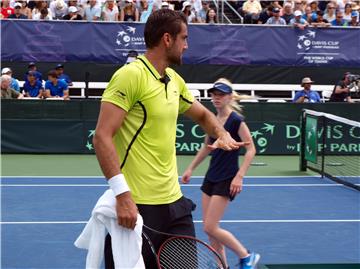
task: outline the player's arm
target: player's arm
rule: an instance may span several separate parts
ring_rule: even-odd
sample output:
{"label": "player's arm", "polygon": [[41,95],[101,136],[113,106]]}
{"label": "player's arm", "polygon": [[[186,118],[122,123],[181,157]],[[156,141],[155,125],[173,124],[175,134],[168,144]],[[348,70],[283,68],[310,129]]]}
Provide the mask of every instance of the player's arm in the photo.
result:
{"label": "player's arm", "polygon": [[213,137],[217,138],[213,145],[209,146],[211,149],[220,148],[224,150],[230,150],[237,149],[242,146],[247,142],[238,142],[233,139],[228,132],[227,132],[216,118],[214,114],[207,109],[200,103],[196,99],[192,104],[190,108],[184,114],[189,117],[201,126],[205,131],[209,135]]}
{"label": "player's arm", "polygon": [[[99,115],[98,121],[93,139],[93,143],[98,161],[105,177],[109,180],[115,179],[118,181],[121,173],[120,169],[119,160],[113,140],[113,137],[118,129],[121,128],[123,122],[127,114],[127,112],[121,108],[109,102],[102,102]],[[117,203],[116,207],[119,225],[129,228],[134,229],[136,223],[138,211],[129,191],[126,191],[116,196]],[[118,182],[121,184],[126,182],[124,178],[122,177],[123,182]]]}
{"label": "player's arm", "polygon": [[245,154],[242,162],[239,169],[230,186],[230,193],[233,197],[234,196],[239,193],[242,189],[243,181],[244,176],[245,176],[250,165],[256,153],[256,149],[249,129],[245,122],[242,122],[239,127],[238,134],[242,141],[248,141],[248,144],[245,145],[246,152]]}
{"label": "player's arm", "polygon": [[346,85],[342,86],[343,85],[337,85],[335,89],[335,93],[338,94],[340,94],[344,92],[348,93],[350,91],[348,87]]}

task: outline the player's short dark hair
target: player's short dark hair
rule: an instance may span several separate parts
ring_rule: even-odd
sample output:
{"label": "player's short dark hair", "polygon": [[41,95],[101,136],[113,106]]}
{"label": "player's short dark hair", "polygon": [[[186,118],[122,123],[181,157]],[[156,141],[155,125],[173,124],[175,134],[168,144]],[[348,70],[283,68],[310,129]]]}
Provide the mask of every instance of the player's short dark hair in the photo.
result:
{"label": "player's short dark hair", "polygon": [[149,17],[145,25],[144,34],[145,43],[147,48],[152,48],[159,44],[162,37],[165,33],[169,33],[172,37],[176,38],[177,34],[179,34],[181,30],[181,24],[183,23],[187,25],[187,20],[184,14],[178,11],[174,11],[169,9],[161,9],[152,13]]}
{"label": "player's short dark hair", "polygon": [[57,78],[58,76],[55,70],[51,70],[46,74],[49,76],[51,76]]}

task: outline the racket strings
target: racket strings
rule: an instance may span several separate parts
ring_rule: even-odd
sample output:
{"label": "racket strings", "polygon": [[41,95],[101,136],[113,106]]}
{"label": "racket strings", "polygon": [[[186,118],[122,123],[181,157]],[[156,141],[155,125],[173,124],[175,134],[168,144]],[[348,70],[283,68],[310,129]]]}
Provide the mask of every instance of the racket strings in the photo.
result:
{"label": "racket strings", "polygon": [[210,248],[203,244],[197,241],[190,238],[180,238],[177,237],[169,239],[163,246],[159,254],[159,258],[160,264],[162,269],[219,269],[223,268],[219,259],[217,255]]}

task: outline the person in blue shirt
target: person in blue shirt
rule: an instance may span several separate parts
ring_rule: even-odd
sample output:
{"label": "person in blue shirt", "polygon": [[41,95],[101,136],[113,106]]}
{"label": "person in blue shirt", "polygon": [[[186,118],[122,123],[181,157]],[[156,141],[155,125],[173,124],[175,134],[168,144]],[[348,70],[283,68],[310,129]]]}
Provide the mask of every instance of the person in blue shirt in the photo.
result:
{"label": "person in blue shirt", "polygon": [[24,82],[23,89],[25,93],[25,97],[32,97],[43,98],[44,96],[44,88],[42,82],[36,78],[36,74],[34,71],[30,71],[29,73],[28,71],[27,81]]}
{"label": "person in blue shirt", "polygon": [[68,75],[64,73],[64,65],[62,64],[58,64],[55,69],[56,73],[57,73],[58,79],[61,79],[65,81],[68,85],[68,86],[72,86],[73,84],[71,79]]}
{"label": "person in blue shirt", "polygon": [[20,88],[18,80],[12,77],[12,70],[10,68],[6,67],[2,69],[1,72],[2,75],[9,75],[11,77],[10,88],[14,89],[15,91],[20,92]]}
{"label": "person in blue shirt", "polygon": [[69,92],[67,83],[63,80],[62,79],[58,79],[57,74],[55,70],[50,70],[48,73],[48,79],[45,84],[45,94],[46,98],[61,98],[65,100],[69,100]]}
{"label": "person in blue shirt", "polygon": [[220,227],[220,221],[229,203],[242,191],[243,183],[243,179],[256,153],[255,146],[250,132],[241,113],[241,108],[236,101],[241,99],[240,95],[233,91],[231,82],[225,78],[221,78],[215,82],[214,86],[208,91],[211,96],[213,105],[216,108],[218,120],[236,141],[243,141],[246,151],[244,159],[239,169],[239,150],[227,151],[220,149],[212,150],[211,145],[216,139],[206,136],[204,145],[197,154],[194,159],[184,172],[182,178],[182,183],[189,183],[193,170],[212,152],[210,164],[201,188],[202,192],[202,200],[204,231],[208,234],[210,243],[221,256],[226,264],[225,246],[233,250],[240,259],[240,269],[254,269],[261,256],[256,253],[248,253],[248,250],[229,232]]}
{"label": "person in blue shirt", "polygon": [[319,96],[318,92],[314,91],[311,89],[311,84],[315,81],[313,81],[308,77],[306,77],[302,79],[302,83],[301,85],[303,88],[303,90],[296,92],[295,96],[294,97],[293,102],[298,103],[309,103],[307,102],[314,103],[321,102],[320,95]]}
{"label": "person in blue shirt", "polygon": [[331,20],[331,25],[334,26],[348,26],[348,21],[344,19],[343,18],[343,12],[339,11],[336,12],[336,17],[332,22]]}
{"label": "person in blue shirt", "polygon": [[35,73],[36,78],[37,78],[41,83],[43,79],[42,78],[42,73],[38,71],[37,72],[37,67],[35,63],[36,62],[30,62],[28,65],[28,70],[25,74],[24,82],[25,81],[27,81],[27,77],[29,72],[32,71],[36,72]]}

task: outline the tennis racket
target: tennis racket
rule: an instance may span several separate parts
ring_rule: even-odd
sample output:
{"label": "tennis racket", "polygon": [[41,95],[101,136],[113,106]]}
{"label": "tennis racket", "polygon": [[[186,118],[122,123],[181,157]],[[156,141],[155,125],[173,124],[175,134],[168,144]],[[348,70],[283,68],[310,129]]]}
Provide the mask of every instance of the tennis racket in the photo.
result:
{"label": "tennis racket", "polygon": [[159,235],[166,236],[167,238],[161,245],[157,253],[148,235],[143,230],[143,235],[150,247],[156,259],[158,269],[222,269],[226,268],[225,264],[219,254],[208,244],[192,236],[169,234],[158,231],[144,225],[143,226],[145,229]]}

